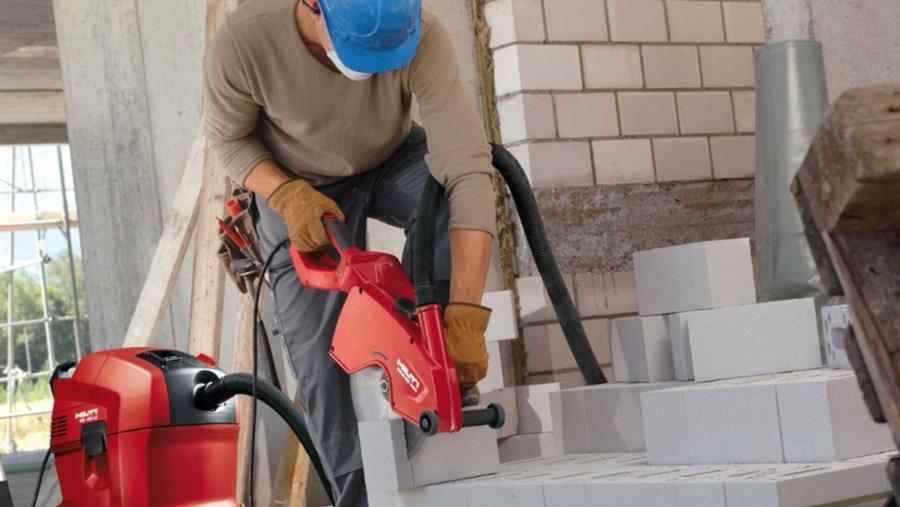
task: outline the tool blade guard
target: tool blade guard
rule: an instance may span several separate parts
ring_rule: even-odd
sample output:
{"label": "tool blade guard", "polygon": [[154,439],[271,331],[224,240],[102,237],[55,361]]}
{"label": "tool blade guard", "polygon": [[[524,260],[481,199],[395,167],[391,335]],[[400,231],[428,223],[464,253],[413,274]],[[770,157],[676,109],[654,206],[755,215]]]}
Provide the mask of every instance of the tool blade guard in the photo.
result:
{"label": "tool blade guard", "polygon": [[388,382],[388,400],[393,411],[428,434],[459,431],[464,425],[460,391],[455,367],[445,348],[440,304],[432,304],[415,307],[413,286],[398,259],[390,254],[365,251],[353,246],[344,224],[328,214],[323,221],[338,258],[334,258],[326,252],[302,253],[292,246],[290,250],[297,275],[304,286],[324,290],[345,292],[347,297],[336,324],[330,355],[349,375],[373,366],[380,366]]}

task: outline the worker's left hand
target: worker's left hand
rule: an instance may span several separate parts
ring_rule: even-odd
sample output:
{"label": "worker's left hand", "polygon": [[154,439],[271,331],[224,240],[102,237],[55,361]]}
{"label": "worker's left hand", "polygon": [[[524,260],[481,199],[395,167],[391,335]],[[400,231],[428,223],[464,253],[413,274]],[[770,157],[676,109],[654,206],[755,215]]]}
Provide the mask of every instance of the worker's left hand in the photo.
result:
{"label": "worker's left hand", "polygon": [[485,342],[485,333],[491,313],[490,309],[482,306],[466,303],[449,303],[444,311],[443,326],[448,354],[455,362],[458,380],[461,385],[469,387],[474,385],[486,376],[488,365],[488,355]]}

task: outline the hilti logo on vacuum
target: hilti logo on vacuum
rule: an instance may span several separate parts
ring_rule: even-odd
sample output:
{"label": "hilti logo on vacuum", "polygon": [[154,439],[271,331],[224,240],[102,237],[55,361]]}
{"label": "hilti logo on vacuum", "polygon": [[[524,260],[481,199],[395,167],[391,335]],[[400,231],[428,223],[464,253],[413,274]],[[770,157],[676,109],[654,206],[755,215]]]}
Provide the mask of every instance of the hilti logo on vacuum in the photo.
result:
{"label": "hilti logo on vacuum", "polygon": [[95,408],[91,409],[78,412],[74,416],[77,421],[82,424],[94,421],[98,419],[99,413],[99,409]]}
{"label": "hilti logo on vacuum", "polygon": [[420,386],[420,381],[416,378],[405,364],[398,358],[396,362],[397,370],[414,392],[418,393]]}

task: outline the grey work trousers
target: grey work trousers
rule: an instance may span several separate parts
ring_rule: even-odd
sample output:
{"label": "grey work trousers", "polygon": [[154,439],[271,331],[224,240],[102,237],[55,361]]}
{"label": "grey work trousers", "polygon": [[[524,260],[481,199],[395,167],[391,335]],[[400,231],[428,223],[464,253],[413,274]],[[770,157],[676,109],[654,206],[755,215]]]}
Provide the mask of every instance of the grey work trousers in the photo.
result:
{"label": "grey work trousers", "polygon": [[[355,414],[349,387],[349,376],[328,356],[333,332],[346,295],[342,293],[310,289],[300,284],[287,249],[283,249],[274,256],[270,270],[270,283],[275,304],[276,322],[298,382],[298,394],[309,428],[336,497],[335,507],[365,507],[367,503]],[[316,189],[334,200],[343,211],[355,245],[362,248],[366,247],[366,219],[370,217],[405,230],[406,240],[401,260],[407,274],[411,274],[412,244],[415,233],[416,213],[425,183],[430,176],[424,157],[427,151],[424,129],[414,125],[410,135],[395,153],[378,167]],[[450,261],[447,199],[443,198],[439,206],[437,216],[435,254],[435,278],[445,305],[449,293]],[[257,226],[264,255],[268,256],[274,247],[288,237],[283,220],[266,206],[263,199],[257,198],[258,217]]]}

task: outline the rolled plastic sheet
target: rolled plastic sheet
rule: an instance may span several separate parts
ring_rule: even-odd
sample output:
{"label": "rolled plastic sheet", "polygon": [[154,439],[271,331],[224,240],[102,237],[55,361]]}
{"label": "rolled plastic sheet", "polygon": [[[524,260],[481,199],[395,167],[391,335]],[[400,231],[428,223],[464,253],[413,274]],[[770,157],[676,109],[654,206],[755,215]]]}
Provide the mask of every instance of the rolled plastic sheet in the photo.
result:
{"label": "rolled plastic sheet", "polygon": [[767,44],[755,52],[756,88],[756,163],[755,238],[757,257],[757,286],[761,301],[822,296],[823,292],[819,275],[805,238],[802,222],[789,186],[802,163],[828,106],[825,72],[821,43],[809,40],[792,40]]}

